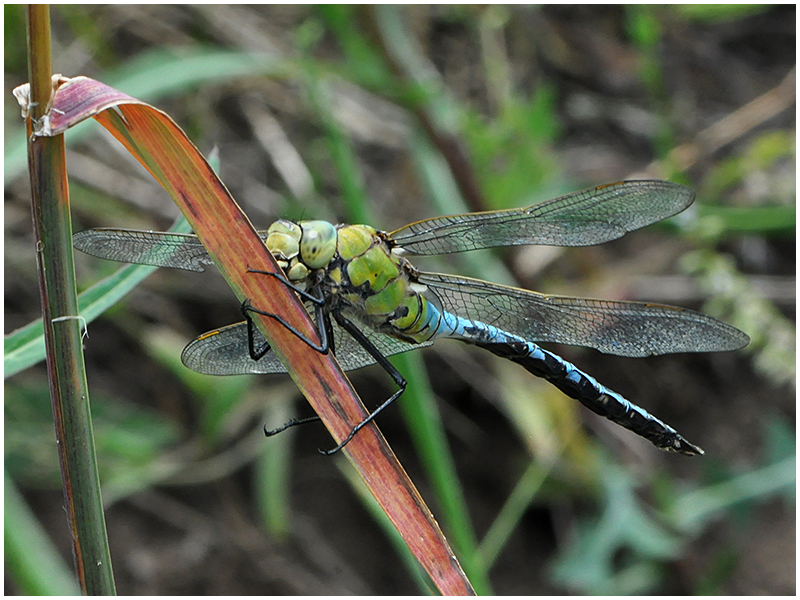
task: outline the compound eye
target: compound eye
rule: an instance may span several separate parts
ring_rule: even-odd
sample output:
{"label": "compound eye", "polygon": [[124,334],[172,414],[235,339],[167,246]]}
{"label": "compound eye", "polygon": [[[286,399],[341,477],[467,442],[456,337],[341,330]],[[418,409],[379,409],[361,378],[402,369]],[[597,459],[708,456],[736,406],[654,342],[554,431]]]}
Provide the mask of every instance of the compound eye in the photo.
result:
{"label": "compound eye", "polygon": [[277,260],[288,260],[297,256],[299,252],[299,245],[297,240],[286,234],[282,233],[270,233],[267,239],[266,244],[269,250]]}
{"label": "compound eye", "polygon": [[309,221],[300,223],[302,234],[300,242],[300,257],[303,263],[310,269],[318,269],[327,266],[334,256],[337,243],[337,235],[335,227],[331,223],[324,221]]}
{"label": "compound eye", "polygon": [[298,255],[299,251],[299,241],[302,235],[302,231],[299,225],[282,219],[272,224],[268,230],[268,235],[266,243],[267,247],[276,259],[290,260]]}

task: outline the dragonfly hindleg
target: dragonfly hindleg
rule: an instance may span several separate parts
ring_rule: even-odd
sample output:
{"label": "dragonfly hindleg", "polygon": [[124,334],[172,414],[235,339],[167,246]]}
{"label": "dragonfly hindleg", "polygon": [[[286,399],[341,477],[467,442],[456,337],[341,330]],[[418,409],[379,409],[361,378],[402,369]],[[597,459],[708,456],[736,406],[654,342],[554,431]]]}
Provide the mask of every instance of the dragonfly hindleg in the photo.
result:
{"label": "dragonfly hindleg", "polygon": [[374,345],[354,324],[336,311],[332,313],[339,325],[353,337],[375,360],[392,378],[399,387],[398,390],[352,429],[346,438],[331,450],[320,450],[321,454],[331,455],[339,451],[365,426],[371,422],[386,408],[402,395],[408,383],[402,375]]}
{"label": "dragonfly hindleg", "polygon": [[[351,322],[337,312],[333,312],[334,317],[339,325],[359,343],[392,378],[398,386],[398,390],[352,429],[346,438],[331,450],[319,450],[322,454],[331,455],[342,449],[365,426],[374,420],[376,416],[401,396],[407,385],[407,381],[400,373],[359,329]],[[271,430],[264,427],[264,433],[268,438],[294,426],[319,421],[320,417],[314,416],[300,419],[292,419],[278,428]],[[327,329],[326,338],[331,341],[331,350],[333,345],[332,327],[328,315],[324,313],[318,316],[318,323],[323,323],[318,327]],[[254,310],[251,306],[248,310]]]}

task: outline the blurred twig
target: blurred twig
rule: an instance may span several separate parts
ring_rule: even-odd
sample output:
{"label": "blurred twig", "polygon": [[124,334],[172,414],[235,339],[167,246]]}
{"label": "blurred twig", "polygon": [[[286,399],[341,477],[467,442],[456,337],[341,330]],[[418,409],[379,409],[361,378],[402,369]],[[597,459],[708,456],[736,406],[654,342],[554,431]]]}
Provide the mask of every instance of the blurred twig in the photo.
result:
{"label": "blurred twig", "polygon": [[[688,170],[704,158],[740,138],[790,107],[796,102],[796,68],[792,68],[780,84],[725,117],[697,134],[694,140],[678,146],[668,153],[668,163],[678,171]],[[655,175],[661,172],[663,161],[659,160],[650,164],[644,172]]]}

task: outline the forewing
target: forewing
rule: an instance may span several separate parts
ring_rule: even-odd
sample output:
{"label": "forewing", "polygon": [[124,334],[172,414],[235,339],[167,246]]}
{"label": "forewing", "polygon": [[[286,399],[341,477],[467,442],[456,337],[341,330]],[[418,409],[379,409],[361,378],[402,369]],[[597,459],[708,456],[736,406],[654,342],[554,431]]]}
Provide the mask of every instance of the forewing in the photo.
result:
{"label": "forewing", "polygon": [[560,246],[583,246],[599,244],[618,238],[629,232],[677,214],[689,206],[694,198],[694,192],[687,187],[670,182],[655,180],[641,180],[615,183],[573,193],[525,208],[474,213],[428,219],[408,225],[389,234],[398,246],[413,254],[444,254],[492,247],[534,244]]}
{"label": "forewing", "polygon": [[[73,235],[73,244],[76,249],[96,257],[121,262],[182,269],[200,272],[205,270],[204,266],[214,264],[198,237],[192,234],[187,234],[107,228],[98,228],[79,232]],[[266,240],[266,232],[258,232],[262,239]]]}
{"label": "forewing", "polygon": [[745,346],[749,341],[748,336],[734,327],[704,314],[681,308],[651,303],[597,300],[546,295],[469,278],[433,273],[420,273],[419,282],[429,287],[426,294],[435,294],[445,310],[462,317],[483,322],[533,342],[552,342],[590,347],[609,354],[636,357],[682,352],[705,352],[735,350]]}

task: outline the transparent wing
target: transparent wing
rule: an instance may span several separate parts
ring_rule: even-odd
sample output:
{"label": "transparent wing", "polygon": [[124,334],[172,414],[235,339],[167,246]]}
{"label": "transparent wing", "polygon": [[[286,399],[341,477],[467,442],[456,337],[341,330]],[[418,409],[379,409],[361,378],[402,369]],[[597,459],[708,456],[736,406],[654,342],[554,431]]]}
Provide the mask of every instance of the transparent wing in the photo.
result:
{"label": "transparent wing", "polygon": [[[73,235],[73,244],[76,249],[96,257],[115,261],[164,267],[176,268],[193,271],[205,271],[204,266],[214,264],[198,237],[192,234],[132,230],[132,229],[99,228],[79,232]],[[266,241],[267,233],[263,231],[258,233],[262,239]]]}
{"label": "transparent wing", "polygon": [[609,184],[570,194],[524,208],[474,213],[428,219],[405,226],[389,234],[398,246],[413,254],[444,254],[493,247],[532,244],[562,246],[584,246],[597,244],[616,239],[627,233],[674,215],[688,207],[694,199],[694,192],[687,187],[666,181],[640,180]]}
{"label": "transparent wing", "polygon": [[[247,322],[240,322],[204,334],[188,344],[182,354],[181,359],[188,368],[201,373],[212,375],[255,374],[286,373],[285,368],[274,352],[269,352],[256,362],[249,356],[248,345]],[[332,323],[337,359],[344,370],[354,370],[376,363],[373,357],[351,336],[334,322]],[[431,344],[412,344],[398,340],[365,327],[361,330],[385,357]],[[266,341],[263,335],[257,328],[254,332],[254,340],[257,348]]]}
{"label": "transparent wing", "polygon": [[545,295],[526,290],[498,285],[475,279],[436,273],[420,273],[419,282],[429,287],[426,295],[435,294],[444,309],[458,316],[485,323],[534,342],[552,342],[590,347],[609,354],[636,357],[682,352],[705,352],[734,350],[744,347],[749,341],[748,336],[734,327],[704,314],[677,307],[641,302],[611,301]]}

